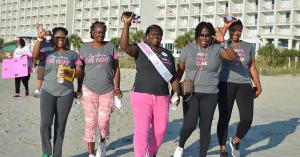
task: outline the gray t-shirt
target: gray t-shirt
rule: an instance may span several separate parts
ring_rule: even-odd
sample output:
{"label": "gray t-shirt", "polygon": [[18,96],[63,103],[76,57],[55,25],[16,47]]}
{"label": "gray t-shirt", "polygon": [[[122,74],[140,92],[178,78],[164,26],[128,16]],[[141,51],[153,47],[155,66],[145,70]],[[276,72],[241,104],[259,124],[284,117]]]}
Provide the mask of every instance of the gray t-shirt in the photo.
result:
{"label": "gray t-shirt", "polygon": [[250,75],[249,66],[251,62],[251,57],[255,56],[255,52],[254,49],[253,44],[243,41],[241,41],[240,46],[235,46],[231,43],[230,45],[238,55],[239,56],[236,60],[232,61],[230,61],[222,60],[222,64],[220,74],[220,81],[224,81],[236,83],[249,83],[249,77]]}
{"label": "gray t-shirt", "polygon": [[115,47],[111,42],[107,42],[102,48],[92,48],[91,43],[87,43],[82,46],[80,50],[80,56],[83,61],[84,61],[85,66],[84,73],[85,71],[84,84],[85,86],[92,91],[98,94],[104,94],[109,92],[114,89],[114,60],[118,59],[118,56],[117,51]]}
{"label": "gray t-shirt", "polygon": [[42,89],[55,96],[63,96],[69,94],[74,91],[74,87],[73,82],[67,81],[66,80],[62,83],[57,83],[57,69],[59,65],[69,66],[71,68],[76,68],[76,66],[81,66],[82,64],[79,54],[74,51],[70,50],[66,50],[68,51],[62,52],[56,51],[47,57],[46,62],[45,71],[45,75],[43,84]]}
{"label": "gray t-shirt", "polygon": [[209,47],[205,49],[201,48],[199,48],[198,44],[194,43],[189,43],[186,47],[182,49],[182,52],[179,58],[180,62],[185,62],[185,79],[193,79],[198,68],[199,68],[199,70],[196,75],[195,82],[195,92],[202,93],[218,93],[218,89],[219,77],[218,71],[221,64],[220,53],[225,51],[223,50],[219,44],[213,44]]}

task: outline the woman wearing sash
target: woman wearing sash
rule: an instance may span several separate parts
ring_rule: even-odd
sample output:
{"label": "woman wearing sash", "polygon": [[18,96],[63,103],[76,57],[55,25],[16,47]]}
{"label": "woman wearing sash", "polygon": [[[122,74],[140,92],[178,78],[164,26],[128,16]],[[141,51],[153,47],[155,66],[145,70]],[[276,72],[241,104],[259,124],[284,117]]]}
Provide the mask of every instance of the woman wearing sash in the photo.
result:
{"label": "woman wearing sash", "polygon": [[[259,77],[255,64],[255,53],[254,49],[253,44],[240,40],[242,32],[243,26],[242,21],[238,20],[230,26],[229,31],[230,39],[228,44],[234,49],[238,55],[237,59],[233,61],[222,60],[222,67],[220,72],[219,95],[218,105],[219,111],[219,119],[217,129],[217,131],[221,154],[226,154],[226,145],[228,130],[228,126],[230,119],[234,102],[236,101],[240,115],[240,121],[238,124],[236,134],[233,138],[231,138],[229,143],[232,151],[231,152],[232,156],[239,157],[239,144],[240,140],[244,137],[250,128],[253,118],[253,107],[254,103],[253,99],[259,96],[262,90],[260,82]],[[252,85],[252,79],[255,85],[256,89],[257,90],[253,90]]]}
{"label": "woman wearing sash", "polygon": [[[195,29],[195,42],[189,44],[183,49],[179,59],[179,63],[177,71],[177,80],[181,80],[182,75],[185,71],[186,79],[194,79],[194,91],[191,95],[186,97],[185,110],[184,120],[180,135],[179,143],[174,153],[174,157],[181,157],[183,154],[183,150],[185,143],[195,129],[199,118],[200,138],[200,149],[199,156],[204,157],[206,156],[210,141],[211,126],[214,113],[217,104],[219,76],[218,71],[221,64],[221,59],[232,60],[236,58],[236,53],[228,46],[223,44],[225,34],[231,23],[225,23],[223,29],[216,32],[212,24],[208,22],[200,22]],[[217,42],[222,44],[217,44]]]}
{"label": "woman wearing sash", "polygon": [[[131,109],[133,114],[134,122],[134,139],[133,137],[134,153],[134,157],[143,157],[147,156],[152,157],[156,155],[165,135],[168,123],[168,118],[169,102],[170,98],[169,93],[168,83],[171,82],[173,90],[176,90],[175,82],[173,79],[175,72],[175,66],[174,59],[171,52],[160,46],[163,33],[162,29],[157,25],[152,25],[147,28],[146,32],[147,40],[138,44],[129,44],[129,29],[132,19],[130,16],[123,16],[124,25],[121,37],[121,41],[120,45],[123,51],[135,59],[136,67],[136,75],[133,89],[130,96]],[[150,134],[150,128],[152,128],[152,134],[149,144],[148,141]]]}

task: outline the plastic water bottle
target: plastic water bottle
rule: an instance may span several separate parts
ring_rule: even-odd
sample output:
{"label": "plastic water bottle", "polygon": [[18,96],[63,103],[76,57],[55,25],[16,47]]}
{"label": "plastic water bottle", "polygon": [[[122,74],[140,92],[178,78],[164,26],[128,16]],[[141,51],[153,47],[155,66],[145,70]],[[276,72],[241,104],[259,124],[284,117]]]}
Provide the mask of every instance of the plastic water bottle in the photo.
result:
{"label": "plastic water bottle", "polygon": [[81,104],[80,99],[81,98],[74,98],[73,103],[73,107],[79,109],[80,109]]}
{"label": "plastic water bottle", "polygon": [[[60,74],[63,74],[65,72],[61,70],[63,67],[63,65],[59,65],[57,73],[57,76]],[[64,84],[64,78],[62,77],[57,77],[57,84],[58,83],[62,84],[63,82]]]}
{"label": "plastic water bottle", "polygon": [[118,108],[120,111],[122,106],[120,98],[118,96],[114,96],[114,103],[117,109]]}
{"label": "plastic water bottle", "polygon": [[174,93],[170,100],[170,109],[172,110],[176,110],[178,106],[176,104],[179,99],[178,95],[176,94],[178,93]]}

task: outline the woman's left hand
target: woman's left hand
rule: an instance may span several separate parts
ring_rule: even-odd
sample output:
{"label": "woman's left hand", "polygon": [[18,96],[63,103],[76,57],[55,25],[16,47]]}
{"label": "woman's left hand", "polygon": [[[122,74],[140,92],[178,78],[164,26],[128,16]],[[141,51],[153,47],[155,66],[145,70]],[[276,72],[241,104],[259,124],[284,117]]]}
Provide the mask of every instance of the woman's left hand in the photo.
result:
{"label": "woman's left hand", "polygon": [[113,91],[114,95],[120,97],[118,98],[122,98],[123,95],[122,94],[121,90],[119,88],[115,88]]}
{"label": "woman's left hand", "polygon": [[261,86],[260,88],[257,88],[254,94],[255,99],[256,98],[261,94],[262,90]]}

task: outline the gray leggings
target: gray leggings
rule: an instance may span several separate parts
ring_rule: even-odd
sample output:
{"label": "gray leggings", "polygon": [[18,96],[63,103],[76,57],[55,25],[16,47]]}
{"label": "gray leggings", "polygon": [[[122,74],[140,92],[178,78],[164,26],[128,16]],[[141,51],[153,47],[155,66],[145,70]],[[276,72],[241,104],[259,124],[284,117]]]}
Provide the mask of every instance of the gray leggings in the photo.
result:
{"label": "gray leggings", "polygon": [[68,115],[72,106],[73,101],[74,97],[74,93],[71,93],[64,96],[54,96],[44,90],[41,91],[40,102],[40,108],[41,118],[40,131],[42,143],[42,147],[43,153],[45,153],[49,155],[52,155],[52,149],[50,139],[51,141],[51,129],[53,122],[53,118],[54,120],[54,131],[53,148],[54,146],[53,153],[53,157],[61,157],[62,155],[62,147],[64,136]]}

